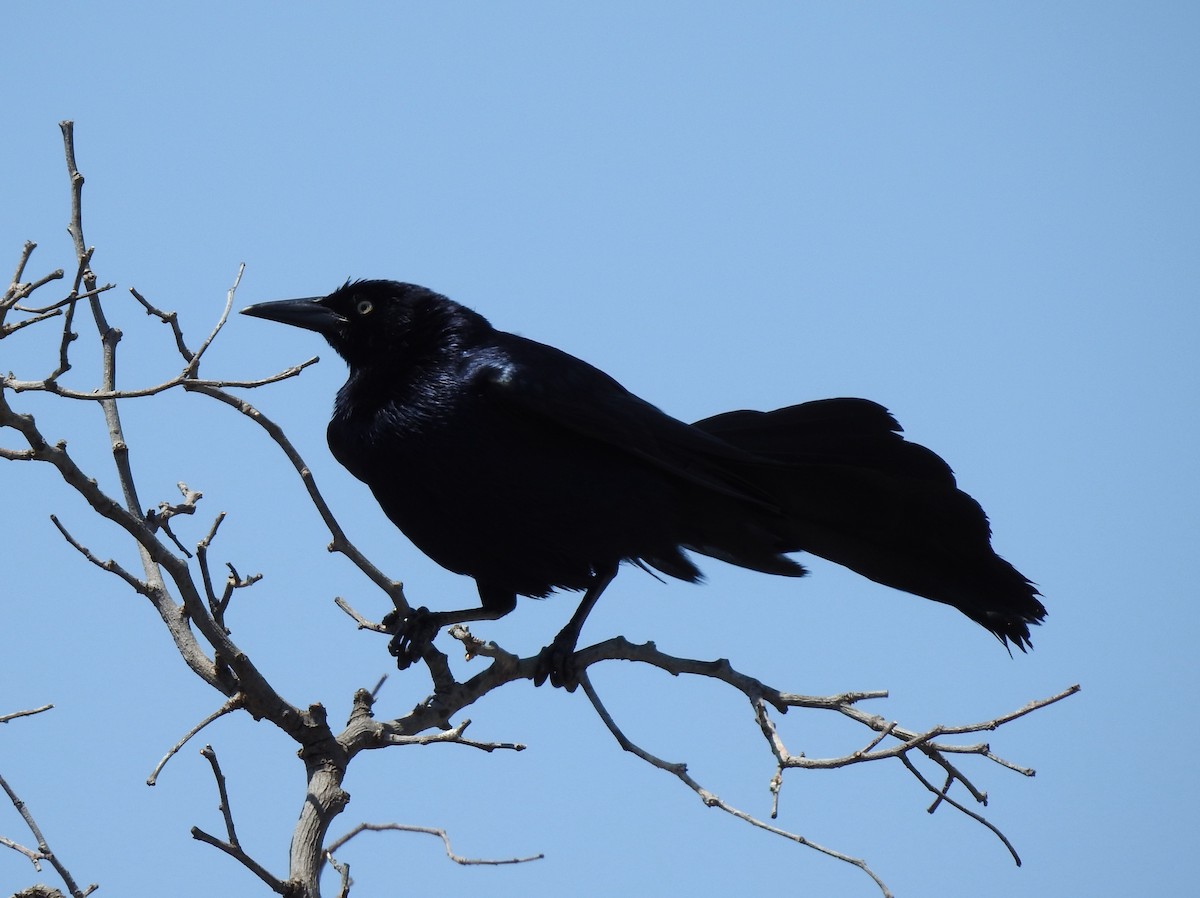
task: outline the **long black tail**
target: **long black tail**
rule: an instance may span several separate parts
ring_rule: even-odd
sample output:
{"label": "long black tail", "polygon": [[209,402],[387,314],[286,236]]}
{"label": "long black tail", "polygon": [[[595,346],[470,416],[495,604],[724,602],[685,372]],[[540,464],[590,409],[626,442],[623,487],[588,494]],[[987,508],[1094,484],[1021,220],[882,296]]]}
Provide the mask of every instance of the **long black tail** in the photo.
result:
{"label": "long black tail", "polygon": [[874,581],[955,607],[996,635],[1006,645],[1010,642],[1024,651],[1031,646],[1029,624],[1039,624],[1047,613],[1033,584],[991,549],[989,521],[978,502],[957,488],[951,468],[933,452],[900,436],[900,426],[884,407],[866,400],[842,398],[811,402],[770,412],[734,411],[696,422],[694,426],[774,463],[737,472],[756,484],[782,506],[796,547],[840,564]]}

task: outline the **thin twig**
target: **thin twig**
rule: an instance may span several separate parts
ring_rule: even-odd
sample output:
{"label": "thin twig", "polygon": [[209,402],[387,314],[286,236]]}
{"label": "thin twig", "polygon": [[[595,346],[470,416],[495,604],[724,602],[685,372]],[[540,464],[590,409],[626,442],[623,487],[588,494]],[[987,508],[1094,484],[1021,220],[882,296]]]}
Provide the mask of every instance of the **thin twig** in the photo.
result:
{"label": "thin twig", "polygon": [[101,569],[117,575],[139,593],[150,598],[156,598],[155,592],[150,584],[134,576],[113,559],[101,560],[72,536],[53,513],[50,517],[52,522],[69,544],[79,552],[89,561]]}
{"label": "thin twig", "polygon": [[73,330],[74,317],[76,306],[74,302],[67,306],[66,313],[63,318],[59,349],[59,358],[58,365],[45,380],[49,383],[53,383],[70,369],[69,350],[71,343],[78,338],[78,334]]}
{"label": "thin twig", "polygon": [[426,834],[439,837],[442,841],[448,858],[459,865],[508,865],[532,862],[545,858],[543,853],[525,857],[502,859],[476,859],[460,856],[453,851],[447,832],[444,829],[394,823],[377,824],[364,822],[359,824],[347,833],[330,844],[326,850],[327,857],[331,858],[332,854],[358,835],[364,832],[378,832],[391,831]]}
{"label": "thin twig", "polygon": [[2,322],[7,311],[51,281],[61,279],[65,276],[65,272],[60,268],[34,281],[26,283],[21,282],[28,261],[37,244],[27,240],[24,246],[11,282],[0,301],[0,322]]}
{"label": "thin twig", "polygon": [[62,314],[61,310],[57,310],[38,314],[31,318],[22,320],[14,324],[6,324],[0,325],[0,340],[24,328],[54,317],[58,317]]}
{"label": "thin twig", "polygon": [[392,632],[390,628],[383,624],[369,620],[364,617],[358,612],[343,598],[339,596],[334,599],[336,605],[356,622],[358,629],[366,629],[380,633],[387,633]]}
{"label": "thin twig", "polygon": [[316,485],[311,470],[279,426],[248,402],[203,381],[184,381],[184,389],[203,393],[232,407],[262,427],[282,450],[300,476],[308,494],[332,537],[329,550],[341,553],[351,560],[366,576],[388,595],[401,616],[412,610],[405,597],[402,583],[387,577],[348,539]]}
{"label": "thin twig", "polygon": [[168,751],[155,767],[146,781],[146,785],[155,787],[158,776],[170,760],[196,735],[206,727],[221,717],[243,707],[244,697],[239,693],[231,697],[219,708],[207,716],[192,728],[173,746]]}
{"label": "thin twig", "polygon": [[43,307],[28,307],[20,305],[13,306],[17,310],[30,314],[41,315],[67,307],[82,300],[96,297],[115,288],[116,284],[108,283],[82,293],[74,292],[60,300]]}
{"label": "thin twig", "polygon": [[40,873],[42,871],[41,862],[46,857],[38,851],[27,847],[11,840],[4,836],[0,836],[0,845],[11,849],[25,856],[32,864],[35,871]]}
{"label": "thin twig", "polygon": [[479,742],[465,738],[463,734],[472,721],[468,718],[450,729],[431,734],[411,735],[390,734],[385,738],[389,744],[400,745],[427,745],[441,743],[454,743],[476,748],[489,753],[498,750],[524,751],[527,746],[519,743],[495,742]]}
{"label": "thin twig", "polygon": [[901,760],[904,765],[920,783],[938,798],[928,811],[932,813],[939,801],[944,801],[990,830],[1005,846],[1014,860],[1017,867],[1021,866],[1021,859],[1009,839],[993,824],[981,815],[969,809],[949,796],[946,791],[952,784],[954,778],[949,778],[944,788],[939,790],[922,775],[907,755],[902,755]]}
{"label": "thin twig", "polygon": [[40,707],[31,709],[18,711],[0,715],[0,723],[6,723],[18,718],[39,714],[47,711],[53,709],[54,704],[47,704]]}
{"label": "thin twig", "polygon": [[319,357],[313,357],[305,361],[268,377],[249,381],[205,380],[191,378],[182,373],[166,381],[147,387],[117,390],[78,391],[58,386],[53,376],[44,380],[28,381],[7,378],[5,386],[17,393],[34,391],[41,392],[51,392],[60,398],[91,402],[104,402],[153,396],[182,386],[187,389],[209,388],[216,390],[227,388],[255,388],[278,382],[296,376],[306,368],[319,361]]}
{"label": "thin twig", "polygon": [[288,895],[291,887],[281,881],[239,847],[227,843],[194,825],[190,830],[190,835],[196,840],[210,845],[219,849],[233,858],[257,876],[269,887],[279,895]]}
{"label": "thin twig", "polygon": [[819,844],[797,833],[782,829],[750,815],[727,803],[718,796],[702,786],[690,776],[685,763],[664,761],[639,746],[626,736],[609,713],[599,697],[585,670],[579,672],[579,682],[598,715],[622,748],[650,764],[675,776],[696,793],[706,807],[715,807],[745,822],[836,859],[858,867],[874,881],[885,898],[894,898],[884,882],[863,859],[855,858]]}
{"label": "thin twig", "polygon": [[19,288],[23,287],[21,279],[29,259],[37,246],[36,242],[26,241],[24,245],[8,289],[3,301],[3,306],[18,301]]}
{"label": "thin twig", "polygon": [[209,761],[218,789],[220,801],[219,808],[223,814],[229,845],[240,848],[236,832],[226,786],[226,781],[215,752],[211,745],[205,745],[199,753]]}
{"label": "thin twig", "polygon": [[230,806],[224,775],[211,745],[207,745],[199,752],[209,761],[218,789],[220,801],[219,807],[225,822],[227,840],[223,841],[196,827],[192,827],[190,831],[193,838],[218,848],[233,857],[279,894],[286,895],[289,887],[263,867],[243,850],[238,840]]}
{"label": "thin twig", "polygon": [[152,305],[134,288],[129,287],[130,293],[143,307],[148,315],[156,317],[171,327],[178,351],[185,361],[190,363],[194,354],[186,347],[183,334],[178,322],[178,313],[174,311],[163,311]]}
{"label": "thin twig", "polygon": [[189,361],[184,370],[184,377],[193,378],[197,372],[202,356],[219,333],[228,319],[234,300],[236,292],[245,269],[245,264],[241,263],[237,271],[233,283],[227,293],[226,303],[218,320],[212,330]]}
{"label": "thin twig", "polygon": [[3,776],[0,776],[0,787],[6,794],[26,824],[36,841],[38,854],[52,865],[63,881],[71,895],[77,898],[83,898],[99,886],[93,883],[81,891],[70,873],[53,852],[25,802],[19,798]]}
{"label": "thin twig", "polygon": [[[224,608],[221,602],[215,595],[213,588],[210,568],[208,564],[207,551],[225,517],[225,512],[220,512],[215,519],[208,533],[197,545],[196,554],[201,573],[202,581],[209,607],[220,624],[224,626],[223,616]],[[221,613],[219,618],[217,614],[218,608]]]}

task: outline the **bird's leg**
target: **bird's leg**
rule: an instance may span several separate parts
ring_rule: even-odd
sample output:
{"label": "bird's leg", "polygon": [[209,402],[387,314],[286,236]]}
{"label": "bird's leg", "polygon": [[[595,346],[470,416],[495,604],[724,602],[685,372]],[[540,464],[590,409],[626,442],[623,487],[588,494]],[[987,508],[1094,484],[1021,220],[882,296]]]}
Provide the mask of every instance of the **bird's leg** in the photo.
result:
{"label": "bird's leg", "polygon": [[578,681],[573,662],[573,656],[582,629],[587,618],[599,597],[616,575],[619,566],[615,562],[611,566],[597,570],[578,607],[567,624],[547,647],[539,653],[534,679],[535,686],[543,685],[548,676],[552,686],[565,688],[569,692],[576,691]]}
{"label": "bird's leg", "polygon": [[483,620],[495,620],[507,614],[516,607],[516,594],[498,594],[480,587],[482,607],[449,611],[435,612],[420,606],[398,621],[391,615],[392,620],[384,619],[384,623],[395,625],[395,634],[389,644],[389,651],[397,660],[398,669],[403,670],[421,658],[422,654],[441,628],[458,623]]}

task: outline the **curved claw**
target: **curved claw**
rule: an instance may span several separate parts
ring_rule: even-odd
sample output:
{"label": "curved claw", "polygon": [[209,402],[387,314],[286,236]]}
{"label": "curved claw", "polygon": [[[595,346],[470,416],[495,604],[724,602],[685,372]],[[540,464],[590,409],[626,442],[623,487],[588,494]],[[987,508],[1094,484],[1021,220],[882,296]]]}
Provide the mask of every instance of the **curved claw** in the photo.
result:
{"label": "curved claw", "polygon": [[561,688],[573,693],[579,685],[578,674],[574,665],[575,640],[563,638],[563,634],[559,634],[551,643],[542,649],[538,656],[533,680],[534,686],[541,686],[548,678],[552,687]]}
{"label": "curved claw", "polygon": [[578,674],[574,664],[574,654],[581,630],[588,615],[601,594],[617,573],[616,563],[597,571],[579,606],[566,626],[539,654],[533,680],[535,686],[541,686],[548,677],[552,686],[564,688],[569,692],[574,692],[579,684]]}
{"label": "curved claw", "polygon": [[425,607],[418,607],[398,622],[395,633],[388,646],[389,651],[396,659],[398,669],[402,671],[421,658],[425,648],[429,646],[440,628],[435,614]]}

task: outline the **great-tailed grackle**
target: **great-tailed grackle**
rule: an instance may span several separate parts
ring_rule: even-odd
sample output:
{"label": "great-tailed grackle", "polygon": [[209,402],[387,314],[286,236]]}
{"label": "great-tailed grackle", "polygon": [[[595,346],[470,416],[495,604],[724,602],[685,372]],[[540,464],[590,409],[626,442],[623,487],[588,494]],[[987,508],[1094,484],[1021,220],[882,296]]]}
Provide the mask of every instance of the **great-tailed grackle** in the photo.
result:
{"label": "great-tailed grackle", "polygon": [[1040,623],[1047,614],[1032,583],[991,549],[988,519],[977,502],[957,488],[950,467],[932,451],[900,437],[901,428],[885,408],[868,400],[843,398],[809,402],[768,412],[738,410],[688,424],[664,414],[591,365],[549,346],[495,329],[482,316],[424,287],[390,281],[368,280],[348,283],[328,296],[257,304],[242,313],[317,331],[347,361],[350,375],[337,396],[327,436],[334,457],[370,488],[385,513],[422,551],[445,568],[475,578],[482,607],[455,611],[418,611],[402,622],[391,646],[402,669],[418,656],[442,625],[504,616],[515,608],[517,595],[542,597],[559,588],[586,591],[578,610],[542,656],[537,679],[574,688],[570,660],[584,620],[623,560],[693,583],[702,577],[684,549],[772,575],[802,576],[806,569],[786,555],[801,550],[832,560],[882,584],[951,605],[1021,651],[1031,646],[1028,625]]}

